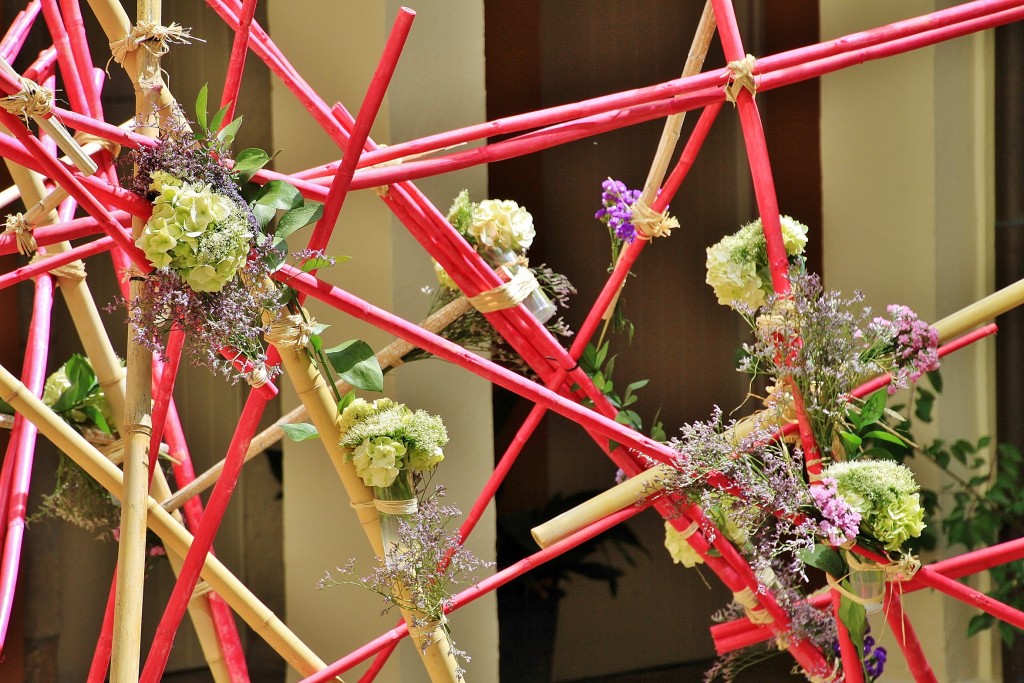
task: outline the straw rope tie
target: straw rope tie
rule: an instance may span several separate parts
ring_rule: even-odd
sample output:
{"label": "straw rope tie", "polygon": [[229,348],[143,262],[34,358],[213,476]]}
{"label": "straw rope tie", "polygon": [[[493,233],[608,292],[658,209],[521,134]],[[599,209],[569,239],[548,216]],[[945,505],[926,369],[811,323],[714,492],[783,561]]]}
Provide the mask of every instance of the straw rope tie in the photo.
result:
{"label": "straw rope tie", "polygon": [[679,533],[680,537],[684,540],[688,539],[696,533],[699,529],[699,525],[697,521],[692,521],[690,525],[684,530]]}
{"label": "straw rope tie", "polygon": [[680,227],[677,219],[668,215],[667,212],[657,213],[644,200],[639,200],[632,206],[632,222],[636,229],[640,239],[649,240],[655,237],[668,237],[672,230]]}
{"label": "straw rope tie", "polygon": [[759,603],[752,589],[748,587],[740,591],[733,593],[734,600],[743,607],[750,622],[754,624],[766,624],[774,622],[774,617],[765,609]]}
{"label": "straw rope tie", "polygon": [[132,27],[127,35],[120,39],[109,43],[112,55],[111,59],[121,65],[128,53],[133,52],[142,47],[156,57],[162,56],[168,52],[170,44],[189,44],[193,40],[201,40],[190,35],[190,29],[186,29],[176,23],[172,23],[168,26],[164,26],[152,21],[141,21]]}
{"label": "straw rope tie", "polygon": [[373,506],[381,513],[395,515],[408,515],[415,514],[418,509],[418,503],[416,498],[403,500],[387,500],[373,499]]}
{"label": "straw rope tie", "polygon": [[121,145],[111,140],[83,131],[78,131],[73,137],[76,142],[83,147],[88,144],[93,143],[98,145],[111,155],[112,158],[117,158],[121,150]]}
{"label": "straw rope tie", "polygon": [[[419,640],[425,636],[429,637],[433,632],[447,623],[447,617],[444,614],[440,619],[432,620],[420,620],[414,619],[412,624],[410,624],[408,629],[409,635]],[[426,643],[427,646],[432,643]]]}
{"label": "straw rope tie", "polygon": [[38,245],[32,233],[32,226],[28,225],[22,213],[16,213],[7,215],[5,225],[5,234],[13,234],[15,237],[18,251],[21,255],[30,256],[35,253]]}
{"label": "straw rope tie", "polygon": [[267,341],[277,347],[297,350],[306,346],[314,330],[314,324],[311,318],[307,319],[297,313],[285,316],[280,316],[270,324],[270,328],[265,336]]}
{"label": "straw rope tie", "polygon": [[261,363],[254,366],[252,370],[245,374],[245,379],[252,388],[257,389],[267,384],[269,379],[269,375],[265,364]]}
{"label": "straw rope tie", "polygon": [[52,91],[28,79],[19,76],[19,82],[22,87],[21,91],[12,95],[0,98],[0,108],[23,119],[27,124],[29,117],[46,117],[50,115],[52,109],[54,96]]}
{"label": "straw rope tie", "polygon": [[[49,274],[59,279],[71,279],[80,281],[85,279],[87,274],[84,264],[80,259],[66,264],[49,269]],[[45,262],[48,258],[37,251],[30,260],[31,264]]]}
{"label": "straw rope tie", "polygon": [[729,62],[727,67],[730,72],[729,81],[725,88],[726,100],[735,105],[740,91],[746,89],[752,97],[756,96],[757,86],[754,77],[753,71],[756,65],[756,58],[748,53],[743,59]]}
{"label": "straw rope tie", "polygon": [[527,268],[520,268],[511,280],[493,289],[482,292],[469,298],[470,303],[481,313],[487,313],[514,307],[526,299],[539,285],[533,273]]}

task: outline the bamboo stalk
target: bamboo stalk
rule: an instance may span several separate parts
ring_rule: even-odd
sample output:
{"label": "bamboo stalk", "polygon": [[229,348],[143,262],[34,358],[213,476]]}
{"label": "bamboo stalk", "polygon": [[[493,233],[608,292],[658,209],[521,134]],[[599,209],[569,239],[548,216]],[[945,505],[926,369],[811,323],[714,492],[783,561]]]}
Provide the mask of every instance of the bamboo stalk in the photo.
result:
{"label": "bamboo stalk", "polygon": [[[0,397],[35,424],[39,431],[114,496],[123,500],[124,475],[79,434],[30,393],[6,368],[0,366]],[[218,594],[222,596],[243,620],[292,666],[304,676],[324,668],[324,663],[318,658],[214,556],[210,555],[206,559],[201,575]],[[168,550],[185,556],[192,541],[192,536],[151,498],[148,498],[147,524],[161,538]]]}
{"label": "bamboo stalk", "polygon": [[[281,417],[253,438],[243,460],[247,462],[281,440],[284,436],[282,425],[298,423],[308,418],[308,411],[305,404],[301,404]],[[189,500],[213,486],[223,470],[226,459],[222,459],[188,484],[182,487],[169,499],[163,503],[165,509],[169,511],[177,509]],[[459,297],[431,315],[420,323],[421,328],[437,333],[466,313],[471,307],[466,297]],[[383,371],[398,365],[403,357],[414,349],[413,345],[398,338],[375,355]],[[340,379],[335,385],[339,393],[346,394],[353,388]]]}

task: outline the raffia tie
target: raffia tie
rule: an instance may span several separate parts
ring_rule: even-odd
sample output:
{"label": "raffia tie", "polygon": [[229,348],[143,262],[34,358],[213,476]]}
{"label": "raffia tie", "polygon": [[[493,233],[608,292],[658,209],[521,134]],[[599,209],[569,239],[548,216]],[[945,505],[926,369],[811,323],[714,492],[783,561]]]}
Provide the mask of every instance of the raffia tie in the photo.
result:
{"label": "raffia tie", "polygon": [[[81,260],[76,260],[66,264],[52,268],[48,271],[51,275],[60,279],[65,279],[84,280],[87,274],[84,264]],[[32,264],[43,262],[48,258],[36,252],[30,260]]]}
{"label": "raffia tie", "polygon": [[440,619],[433,620],[429,619],[425,620],[414,619],[409,626],[408,630],[410,637],[414,638],[418,646],[424,651],[435,642],[433,635],[438,629],[443,627],[447,622],[447,617],[443,614]]}
{"label": "raffia tie", "polygon": [[481,313],[487,313],[510,308],[516,306],[526,299],[539,285],[533,273],[527,268],[519,268],[517,273],[507,282],[493,289],[482,292],[469,298],[470,303]]}
{"label": "raffia tie", "polygon": [[293,314],[279,317],[270,324],[270,330],[265,334],[267,342],[279,348],[300,349],[306,346],[313,332],[313,322],[310,318],[308,322],[299,314]]}
{"label": "raffia tie", "polygon": [[863,570],[876,569],[880,568],[884,570],[886,582],[902,582],[911,580],[921,567],[920,559],[912,555],[904,555],[896,562],[881,565],[869,560],[861,560],[859,556],[851,552],[847,556],[847,561],[852,569]]}
{"label": "raffia tie", "polygon": [[109,153],[112,158],[117,158],[121,150],[121,145],[111,140],[83,131],[78,131],[73,137],[76,142],[83,147],[88,144],[93,143],[98,145]]}
{"label": "raffia tie", "polygon": [[637,231],[639,239],[649,240],[655,237],[668,237],[672,230],[679,227],[679,222],[675,217],[669,216],[667,212],[657,213],[644,200],[639,200],[632,206],[632,216],[631,220]]}
{"label": "raffia tie", "polygon": [[415,514],[418,510],[418,504],[417,499],[393,500],[383,500],[374,498],[373,504],[377,511],[384,514],[397,515],[408,515]]}
{"label": "raffia tie", "polygon": [[22,213],[16,213],[7,215],[5,225],[5,233],[14,235],[16,239],[17,248],[20,254],[27,256],[33,255],[36,251],[38,245],[32,233],[32,227],[27,224]]}
{"label": "raffia tie", "polygon": [[748,53],[743,59],[729,62],[727,66],[730,72],[730,79],[725,88],[726,99],[735,105],[740,91],[746,89],[752,97],[756,96],[757,86],[754,77],[753,71],[756,65],[756,58]]}
{"label": "raffia tie", "polygon": [[733,593],[734,600],[743,607],[748,619],[754,624],[768,624],[774,622],[774,617],[765,609],[759,603],[752,589],[748,587],[740,591]]}
{"label": "raffia tie", "polygon": [[756,320],[757,328],[767,336],[771,334],[782,334],[791,329],[796,319],[795,316],[796,310],[794,302],[787,298],[777,298],[773,303],[770,312],[759,315]]}
{"label": "raffia tie", "polygon": [[121,65],[128,53],[133,52],[142,47],[156,57],[162,56],[168,52],[170,44],[190,44],[191,40],[199,40],[192,37],[187,29],[176,23],[164,26],[152,21],[141,21],[132,27],[127,35],[120,39],[109,43],[112,55],[111,59]]}
{"label": "raffia tie", "polygon": [[21,77],[18,79],[23,90],[12,95],[0,98],[0,107],[12,114],[21,118],[27,122],[30,117],[45,117],[49,115],[52,109],[54,96],[53,92],[49,89],[39,85],[32,80]]}
{"label": "raffia tie", "polygon": [[269,375],[265,364],[261,363],[254,366],[252,370],[245,374],[245,379],[252,388],[257,389],[265,385],[269,379]]}

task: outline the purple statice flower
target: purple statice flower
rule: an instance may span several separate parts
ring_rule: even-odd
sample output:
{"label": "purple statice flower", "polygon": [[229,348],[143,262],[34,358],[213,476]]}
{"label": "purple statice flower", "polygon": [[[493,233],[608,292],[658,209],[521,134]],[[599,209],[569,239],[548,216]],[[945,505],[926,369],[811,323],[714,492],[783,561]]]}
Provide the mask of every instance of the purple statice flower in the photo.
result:
{"label": "purple statice flower", "polygon": [[920,319],[914,311],[906,306],[893,304],[886,307],[891,320],[880,317],[874,318],[868,328],[891,344],[895,367],[888,393],[892,394],[916,381],[924,374],[939,369],[939,361],[937,352],[938,342],[938,335],[935,329]]}
{"label": "purple statice flower", "polygon": [[861,515],[848,504],[838,492],[836,479],[826,477],[822,479],[820,485],[810,486],[810,494],[823,517],[818,526],[821,532],[832,546],[841,546],[856,537],[861,519]]}
{"label": "purple statice flower", "polygon": [[873,682],[882,676],[887,658],[887,652],[885,648],[880,646],[876,646],[874,638],[870,636],[866,636],[864,642],[864,659],[865,671]]}
{"label": "purple statice flower", "polygon": [[636,229],[632,221],[632,207],[639,199],[641,195],[641,190],[629,190],[623,182],[609,178],[602,183],[602,208],[595,214],[595,218],[605,223],[614,236],[627,243],[631,243],[636,237]]}

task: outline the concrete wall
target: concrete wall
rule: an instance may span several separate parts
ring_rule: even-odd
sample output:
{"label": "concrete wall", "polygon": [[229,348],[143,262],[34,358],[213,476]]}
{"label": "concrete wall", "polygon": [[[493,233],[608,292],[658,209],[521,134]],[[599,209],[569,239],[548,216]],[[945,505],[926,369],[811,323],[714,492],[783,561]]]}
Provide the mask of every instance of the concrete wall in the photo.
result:
{"label": "concrete wall", "polygon": [[[932,48],[847,70],[822,78],[822,145],[826,286],[847,291],[860,288],[875,309],[890,303],[906,303],[927,319],[937,320],[992,291],[993,161],[992,36],[990,32],[963,38]],[[907,608],[940,681],[995,680],[998,676],[993,640],[987,635],[966,639],[965,626],[973,611],[952,600],[921,592],[907,598]],[[948,358],[943,365],[944,395],[937,405],[936,435],[949,439],[994,433],[994,343],[988,340]],[[899,3],[869,1],[820,3],[822,40],[936,10],[950,3],[919,0]],[[886,672],[887,681],[912,680],[903,662],[893,659]],[[942,483],[933,467],[917,466],[919,480],[934,489]]]}
{"label": "concrete wall", "polygon": [[[320,445],[309,442],[284,446],[284,520],[287,623],[325,660],[332,661],[396,624],[397,614],[380,617],[381,600],[357,588],[341,587],[319,593],[314,586],[326,570],[357,556],[369,568],[369,549],[336,476]],[[388,143],[484,119],[483,42],[483,7],[477,0],[460,0],[421,7],[384,107],[371,134],[377,142]],[[287,56],[329,104],[340,100],[356,113],[399,5],[391,1],[304,1],[300,18],[294,4],[275,0],[269,3],[270,32]],[[429,257],[393,218],[373,192],[359,192],[348,197],[328,253],[353,257],[322,276],[376,305],[415,321],[424,317],[429,299],[420,288],[434,283]],[[443,416],[452,438],[436,480],[448,486],[449,500],[467,511],[493,466],[490,385],[457,368],[432,360],[403,367],[386,377],[387,396]],[[290,171],[338,158],[338,151],[278,81],[271,88],[275,148],[283,150],[276,168]],[[488,596],[450,618],[455,641],[474,656],[467,677],[480,681],[497,680],[497,626],[494,600]],[[468,187],[474,196],[486,196],[486,171],[474,169],[419,184],[443,211],[461,188]],[[357,335],[378,349],[391,339],[371,326],[315,305],[310,307],[317,320],[333,325],[327,333],[331,345]],[[405,642],[399,648],[377,681],[418,681],[427,679],[411,644]],[[493,514],[487,514],[468,544],[479,556],[494,559]],[[286,411],[297,403],[286,391],[283,407]]]}

